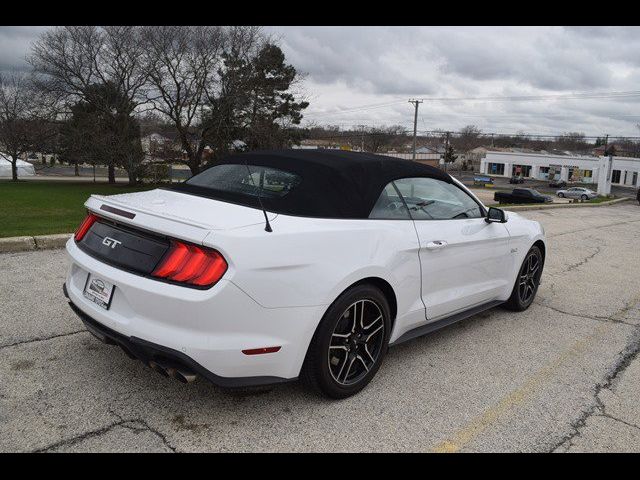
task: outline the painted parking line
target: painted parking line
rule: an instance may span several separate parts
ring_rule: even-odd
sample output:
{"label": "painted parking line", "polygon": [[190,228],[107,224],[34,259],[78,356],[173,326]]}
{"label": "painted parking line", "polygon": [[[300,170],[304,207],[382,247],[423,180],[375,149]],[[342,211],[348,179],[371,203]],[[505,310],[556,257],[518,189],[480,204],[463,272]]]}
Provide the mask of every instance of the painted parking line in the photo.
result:
{"label": "painted parking line", "polygon": [[504,397],[496,404],[490,407],[464,427],[458,430],[454,435],[435,446],[431,451],[438,453],[454,453],[463,448],[503,416],[525,402],[532,398],[535,393],[539,391],[541,386],[549,381],[569,360],[573,361],[584,353],[587,348],[599,337],[600,337],[616,324],[610,323],[602,323],[595,327],[592,333],[585,337],[576,341],[551,362],[540,369],[522,385]]}
{"label": "painted parking line", "polygon": [[[533,397],[535,393],[539,391],[541,386],[549,381],[569,360],[574,361],[597,339],[605,334],[613,327],[619,325],[614,322],[601,323],[595,327],[592,333],[573,343],[551,362],[541,368],[522,385],[504,397],[496,404],[485,411],[449,438],[436,445],[431,451],[439,453],[455,453],[467,445],[504,415]],[[613,321],[623,318],[626,313],[640,303],[640,294],[627,301],[625,306],[609,317]]]}

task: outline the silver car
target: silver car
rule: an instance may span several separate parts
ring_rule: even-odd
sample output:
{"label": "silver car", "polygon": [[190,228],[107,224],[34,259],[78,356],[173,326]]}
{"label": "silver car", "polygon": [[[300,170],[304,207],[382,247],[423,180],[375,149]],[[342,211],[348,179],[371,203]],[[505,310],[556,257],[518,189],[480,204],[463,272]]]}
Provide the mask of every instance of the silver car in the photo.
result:
{"label": "silver car", "polygon": [[577,199],[588,200],[593,199],[597,197],[597,193],[593,191],[586,188],[580,187],[570,187],[572,188],[558,190],[556,193],[558,197],[563,198],[573,198]]}

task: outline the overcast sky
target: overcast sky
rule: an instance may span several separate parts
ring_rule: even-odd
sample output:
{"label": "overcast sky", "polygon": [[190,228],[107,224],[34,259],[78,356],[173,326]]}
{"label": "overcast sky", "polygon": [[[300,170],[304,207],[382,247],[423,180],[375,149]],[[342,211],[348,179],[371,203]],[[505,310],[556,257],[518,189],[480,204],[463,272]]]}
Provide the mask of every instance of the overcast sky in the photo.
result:
{"label": "overcast sky", "polygon": [[[289,27],[266,27],[278,37],[289,62],[307,75],[303,88],[311,104],[304,118],[320,123],[344,126],[394,124],[412,127],[413,107],[407,101],[411,98],[423,99],[419,112],[418,128],[422,130],[443,129],[456,130],[468,124],[476,124],[486,132],[557,134],[568,131],[580,131],[592,136],[601,134],[639,136],[640,132],[636,126],[640,119],[640,28],[632,27]],[[26,69],[24,58],[30,44],[45,27],[0,27],[0,70]],[[544,99],[522,101],[486,100],[443,101],[434,99],[451,98],[504,97],[545,95]],[[638,92],[638,96],[615,98],[556,98],[572,94],[624,92]]]}

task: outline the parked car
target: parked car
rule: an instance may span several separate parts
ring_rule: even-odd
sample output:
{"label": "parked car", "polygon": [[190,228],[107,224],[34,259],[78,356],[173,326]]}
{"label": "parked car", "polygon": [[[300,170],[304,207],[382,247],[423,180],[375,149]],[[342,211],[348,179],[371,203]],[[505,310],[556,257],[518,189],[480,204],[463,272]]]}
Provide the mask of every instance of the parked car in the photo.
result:
{"label": "parked car", "polygon": [[567,189],[563,189],[556,192],[556,195],[561,198],[570,198],[586,200],[597,198],[597,193],[590,190],[586,188],[580,187],[572,187]]}
{"label": "parked car", "polygon": [[563,180],[561,180],[557,179],[559,180],[554,180],[550,181],[549,186],[549,187],[554,188],[563,188],[567,186],[567,183]]}
{"label": "parked car", "polygon": [[548,195],[543,195],[534,189],[526,188],[515,188],[511,193],[501,192],[496,192],[494,195],[494,200],[501,203],[525,204],[530,203],[545,203],[552,202],[552,197]]}
{"label": "parked car", "polygon": [[517,175],[515,175],[511,177],[509,181],[510,184],[520,184],[524,183],[524,177]]}
{"label": "parked car", "polygon": [[331,398],[345,398],[363,389],[381,367],[387,349],[500,304],[518,312],[529,308],[537,292],[546,254],[544,231],[538,222],[493,207],[487,209],[465,185],[439,169],[406,160],[364,153],[324,150],[284,150],[245,153],[225,158],[181,184],[148,191],[107,196],[93,195],[85,203],[89,214],[65,247],[72,262],[63,288],[71,306],[92,333],[105,343],[115,344],[159,372],[187,383],[201,376],[222,387],[253,386],[301,380]]}
{"label": "parked car", "polygon": [[475,177],[474,178],[474,186],[482,186],[488,188],[494,187],[494,182],[492,178],[491,177],[483,176],[477,177],[479,176]]}

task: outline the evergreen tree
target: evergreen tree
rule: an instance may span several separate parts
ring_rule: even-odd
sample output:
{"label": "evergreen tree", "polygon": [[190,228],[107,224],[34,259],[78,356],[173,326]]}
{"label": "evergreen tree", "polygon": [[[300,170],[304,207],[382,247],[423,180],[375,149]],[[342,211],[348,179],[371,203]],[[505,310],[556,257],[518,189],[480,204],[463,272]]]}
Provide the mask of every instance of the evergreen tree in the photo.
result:
{"label": "evergreen tree", "polygon": [[458,157],[455,153],[454,146],[450,144],[446,147],[445,151],[443,159],[444,159],[445,164],[448,163],[453,163]]}
{"label": "evergreen tree", "polygon": [[240,52],[229,51],[224,54],[224,65],[219,73],[221,80],[220,94],[211,100],[210,109],[205,119],[209,132],[207,140],[214,150],[216,158],[234,149],[233,142],[237,140],[242,141],[247,149],[262,149],[287,148],[299,140],[300,132],[291,126],[300,124],[303,110],[308,107],[308,102],[297,100],[291,89],[299,78],[299,74],[293,66],[286,64],[284,54],[278,46],[267,43],[254,55],[245,55]]}
{"label": "evergreen tree", "polygon": [[140,128],[135,118],[128,113],[132,110],[128,99],[122,95],[113,83],[94,84],[87,89],[88,101],[82,100],[71,107],[71,116],[61,129],[61,158],[76,165],[76,173],[79,163],[107,165],[109,183],[115,183],[115,166],[125,167],[129,175],[129,182],[133,184],[136,180],[137,169],[144,156],[140,141]]}

